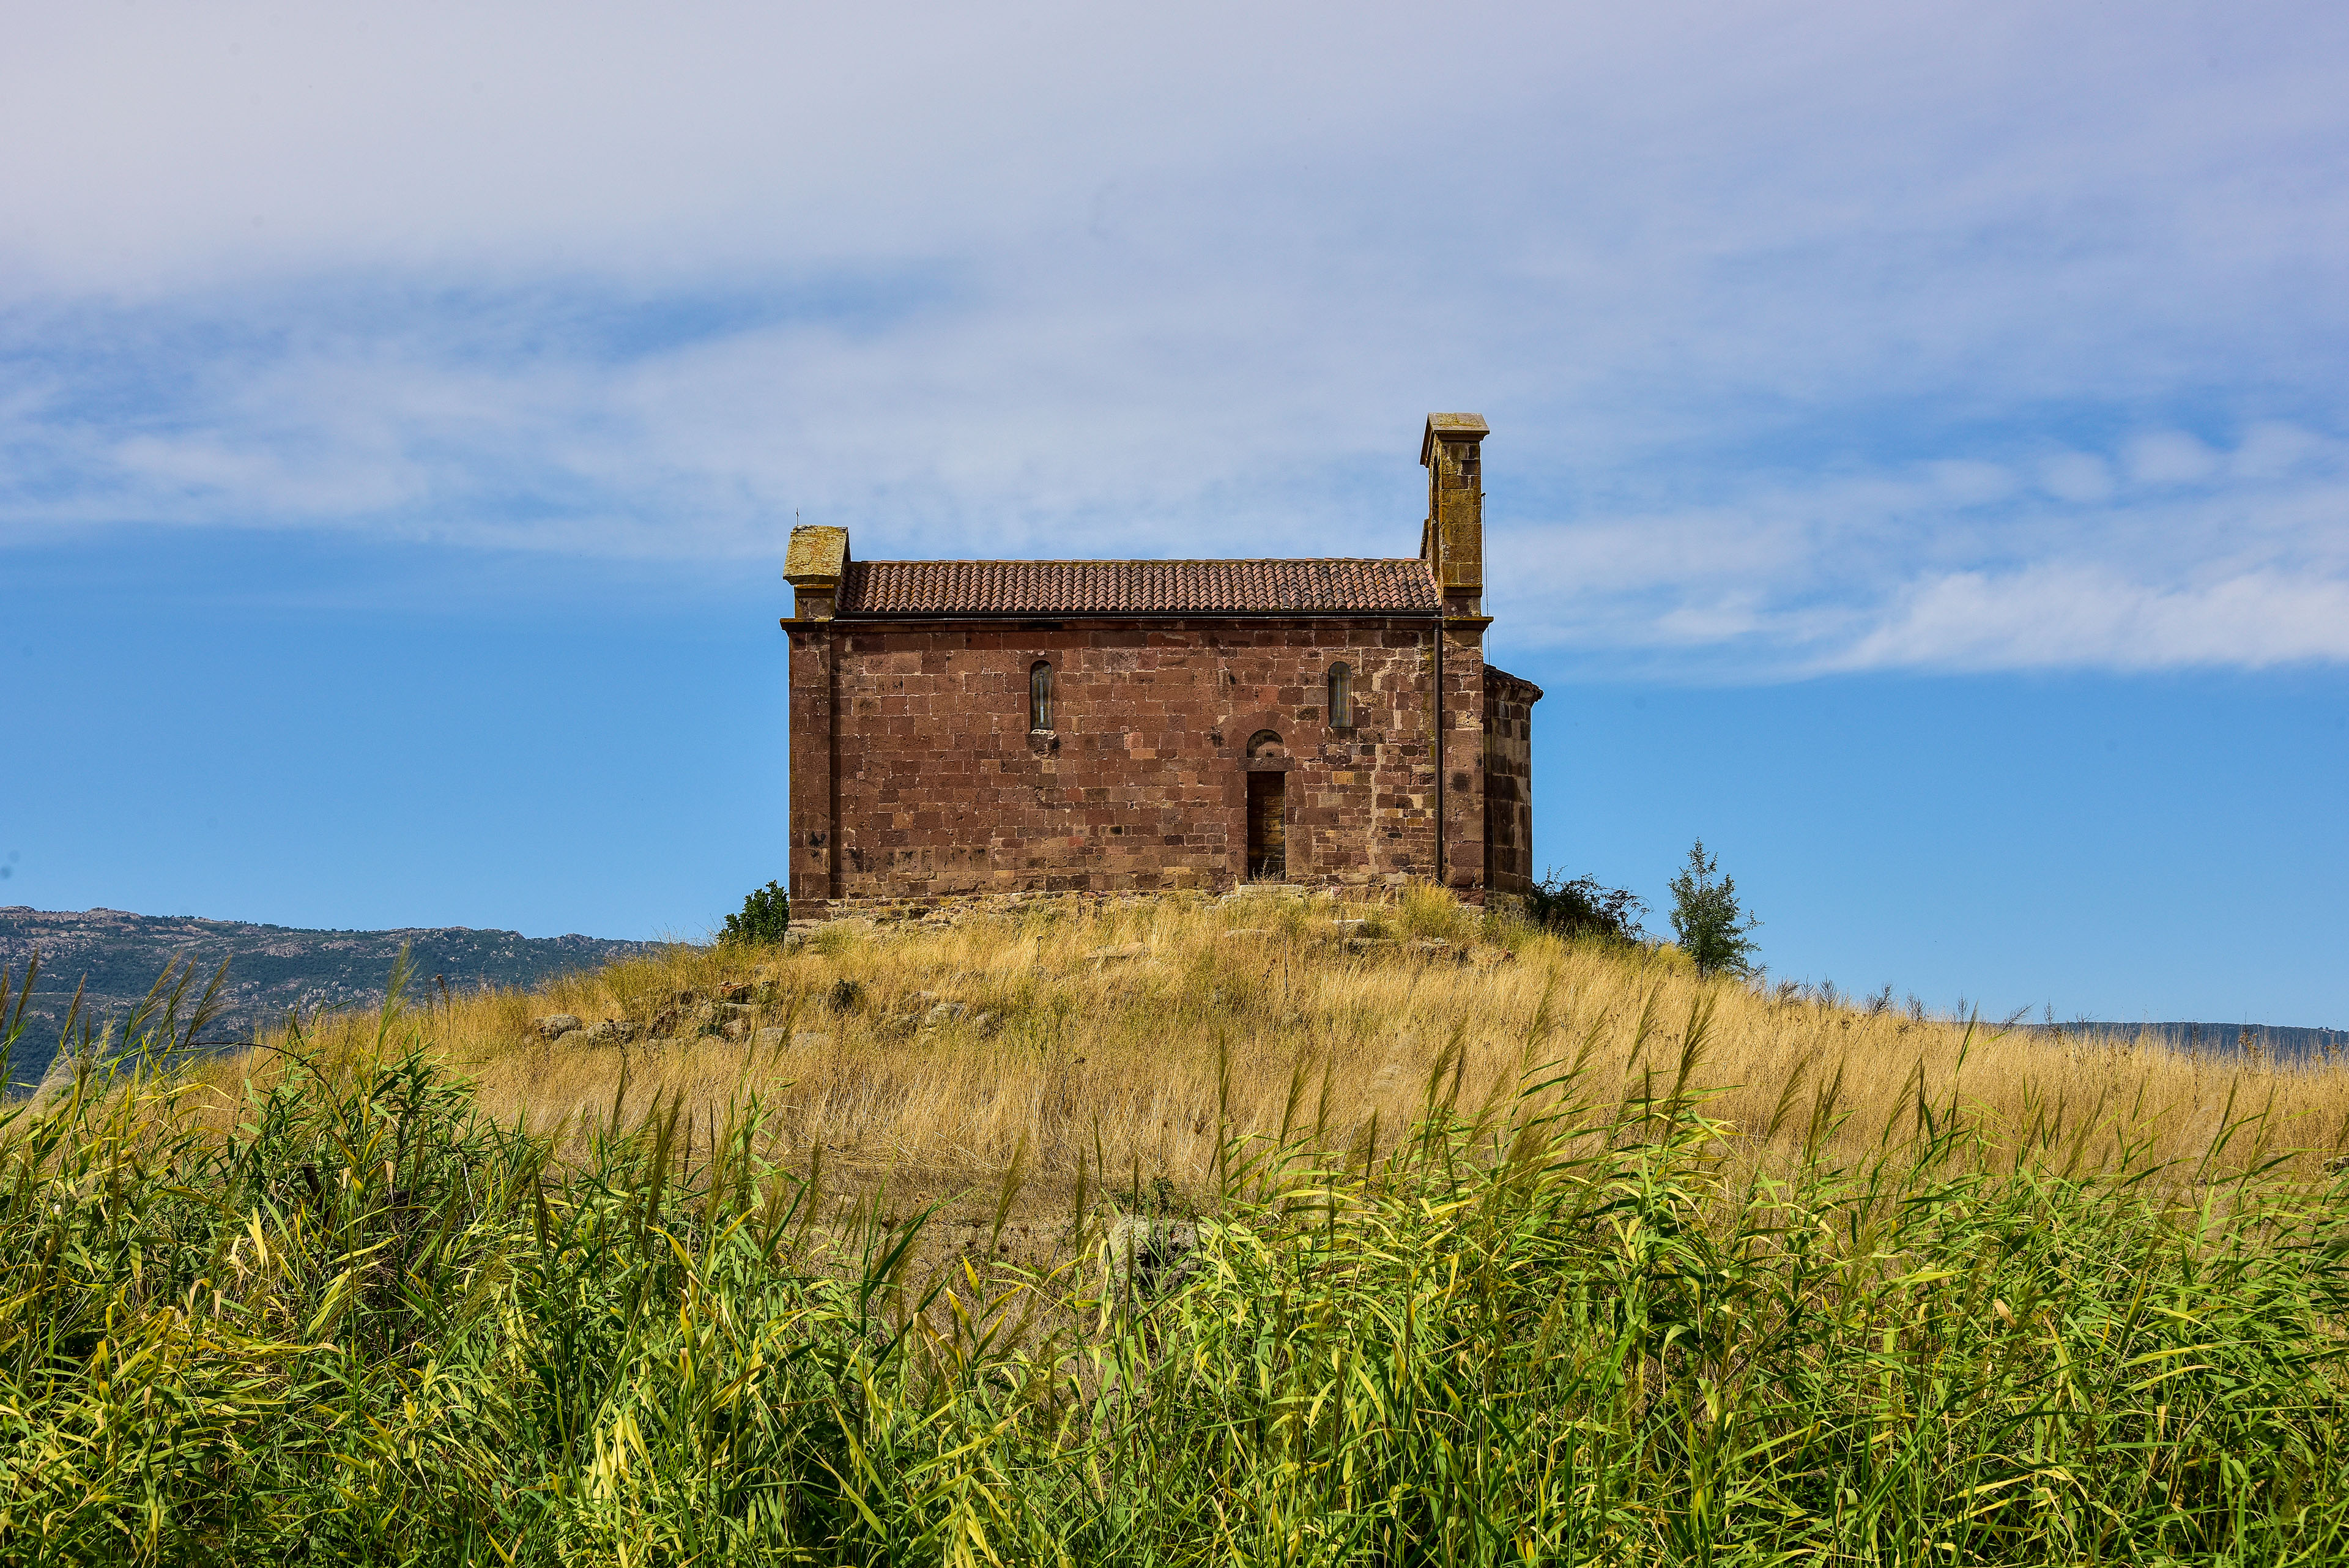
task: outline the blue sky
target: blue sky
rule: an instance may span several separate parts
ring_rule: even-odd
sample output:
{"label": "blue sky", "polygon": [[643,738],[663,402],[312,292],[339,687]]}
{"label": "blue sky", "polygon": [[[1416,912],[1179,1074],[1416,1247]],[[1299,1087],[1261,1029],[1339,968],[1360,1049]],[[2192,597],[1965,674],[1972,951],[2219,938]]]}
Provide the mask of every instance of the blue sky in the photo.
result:
{"label": "blue sky", "polygon": [[0,666],[16,673],[0,807],[0,900],[352,926],[457,923],[622,936],[703,929],[781,866],[781,542],[793,517],[848,524],[863,555],[1407,554],[1422,511],[1417,427],[1431,408],[1485,413],[1496,660],[1540,680],[1537,859],[1660,895],[1688,840],[1702,833],[1758,909],[1775,974],[2067,1014],[2349,1024],[2349,14],[2329,6],[1222,7],[409,7],[380,16],[141,4],[21,15],[1,63]]}

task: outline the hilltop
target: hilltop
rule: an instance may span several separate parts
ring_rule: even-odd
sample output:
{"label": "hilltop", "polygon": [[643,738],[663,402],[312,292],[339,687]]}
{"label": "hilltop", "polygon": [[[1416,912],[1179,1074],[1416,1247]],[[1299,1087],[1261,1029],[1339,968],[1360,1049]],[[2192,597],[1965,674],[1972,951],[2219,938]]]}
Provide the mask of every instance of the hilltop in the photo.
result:
{"label": "hilltop", "polygon": [[176,959],[193,963],[204,981],[224,960],[231,967],[222,995],[229,1004],[212,1033],[217,1039],[244,1038],[291,1013],[379,1005],[392,965],[403,947],[410,948],[419,982],[430,986],[437,975],[453,991],[536,986],[566,973],[657,950],[659,944],[570,935],[533,940],[513,931],[456,927],[373,930],[310,929],[229,920],[146,916],[108,909],[60,912],[0,906],[0,962],[18,971],[37,952],[42,968],[20,1059],[11,1063],[9,1076],[19,1085],[38,1081],[78,985],[83,987],[84,1005],[102,1019],[119,1017],[142,999],[166,965]]}
{"label": "hilltop", "polygon": [[[1257,888],[1227,896],[1043,897],[900,920],[843,919],[794,932],[789,949],[676,948],[564,974],[536,987],[418,998],[437,1057],[474,1080],[485,1111],[547,1131],[626,1120],[664,1101],[710,1125],[754,1091],[768,1097],[794,1158],[822,1149],[843,1179],[895,1180],[916,1197],[988,1188],[1017,1158],[1037,1199],[1069,1184],[1087,1158],[1133,1182],[1194,1190],[1212,1179],[1223,1124],[1267,1136],[1302,1117],[1334,1148],[1412,1120],[1440,1070],[1464,1105],[1508,1095],[1527,1064],[1588,1056],[1587,1078],[1606,1094],[1630,1094],[1643,1075],[1687,1072],[1744,1147],[1783,1143],[1799,1131],[1785,1106],[1829,1092],[1852,1139],[1870,1140],[1928,1100],[1963,1102],[1985,1127],[2024,1128],[2050,1115],[2091,1127],[2099,1147],[2125,1128],[2178,1156],[2204,1146],[2228,1115],[2275,1096],[2281,1141],[2349,1148],[2349,1078],[2314,1059],[2181,1054],[2158,1035],[2075,1037],[1847,1004],[1833,992],[1702,980],[1672,947],[1569,941],[1417,886],[1400,898]],[[332,1054],[366,1046],[378,1021],[353,1013],[306,1038]]]}

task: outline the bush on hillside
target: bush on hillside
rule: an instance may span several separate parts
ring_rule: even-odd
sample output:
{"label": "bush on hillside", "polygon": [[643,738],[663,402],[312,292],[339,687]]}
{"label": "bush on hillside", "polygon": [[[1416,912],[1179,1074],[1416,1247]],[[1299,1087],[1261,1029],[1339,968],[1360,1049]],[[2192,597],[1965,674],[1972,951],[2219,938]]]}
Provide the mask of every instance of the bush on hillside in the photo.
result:
{"label": "bush on hillside", "polygon": [[726,944],[741,945],[778,944],[783,940],[789,923],[789,895],[772,879],[762,888],[755,889],[747,896],[741,912],[728,916],[719,940]]}
{"label": "bush on hillside", "polygon": [[1694,961],[1700,972],[1750,976],[1759,971],[1751,960],[1758,946],[1747,935],[1761,923],[1740,908],[1733,878],[1718,875],[1717,857],[1707,856],[1700,837],[1692,846],[1686,867],[1669,885],[1675,903],[1670,917],[1679,946]]}
{"label": "bush on hillside", "polygon": [[1644,935],[1640,918],[1647,909],[1646,904],[1627,889],[1604,888],[1590,875],[1562,883],[1554,872],[1526,894],[1526,915],[1536,923],[1566,937],[1592,936],[1627,942],[1637,941]]}

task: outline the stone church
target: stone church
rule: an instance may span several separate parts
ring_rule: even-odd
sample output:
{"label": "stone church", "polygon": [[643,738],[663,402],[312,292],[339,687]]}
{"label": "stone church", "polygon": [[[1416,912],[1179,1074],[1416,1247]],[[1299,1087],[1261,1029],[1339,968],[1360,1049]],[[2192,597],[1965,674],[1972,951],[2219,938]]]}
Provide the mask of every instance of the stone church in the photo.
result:
{"label": "stone church", "polygon": [[843,527],[795,527],[783,574],[795,591],[790,639],[790,887],[795,919],[884,903],[1028,891],[1224,888],[1248,878],[1337,885],[1432,878],[1474,901],[1530,886],[1530,713],[1541,690],[1484,661],[1481,416],[1429,414],[1419,457],[1428,472],[1428,513],[1415,558],[861,561]]}

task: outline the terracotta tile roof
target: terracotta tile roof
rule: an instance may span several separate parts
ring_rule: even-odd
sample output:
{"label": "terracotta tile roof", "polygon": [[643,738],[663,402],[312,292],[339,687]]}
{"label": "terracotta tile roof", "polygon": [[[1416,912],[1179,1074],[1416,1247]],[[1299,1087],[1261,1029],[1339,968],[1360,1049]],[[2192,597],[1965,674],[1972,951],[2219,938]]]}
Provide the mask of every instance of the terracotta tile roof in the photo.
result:
{"label": "terracotta tile roof", "polygon": [[1422,559],[1286,559],[1282,560],[849,561],[840,584],[835,613],[843,617],[955,614],[987,616],[1099,615],[1433,613],[1441,604],[1429,567]]}

